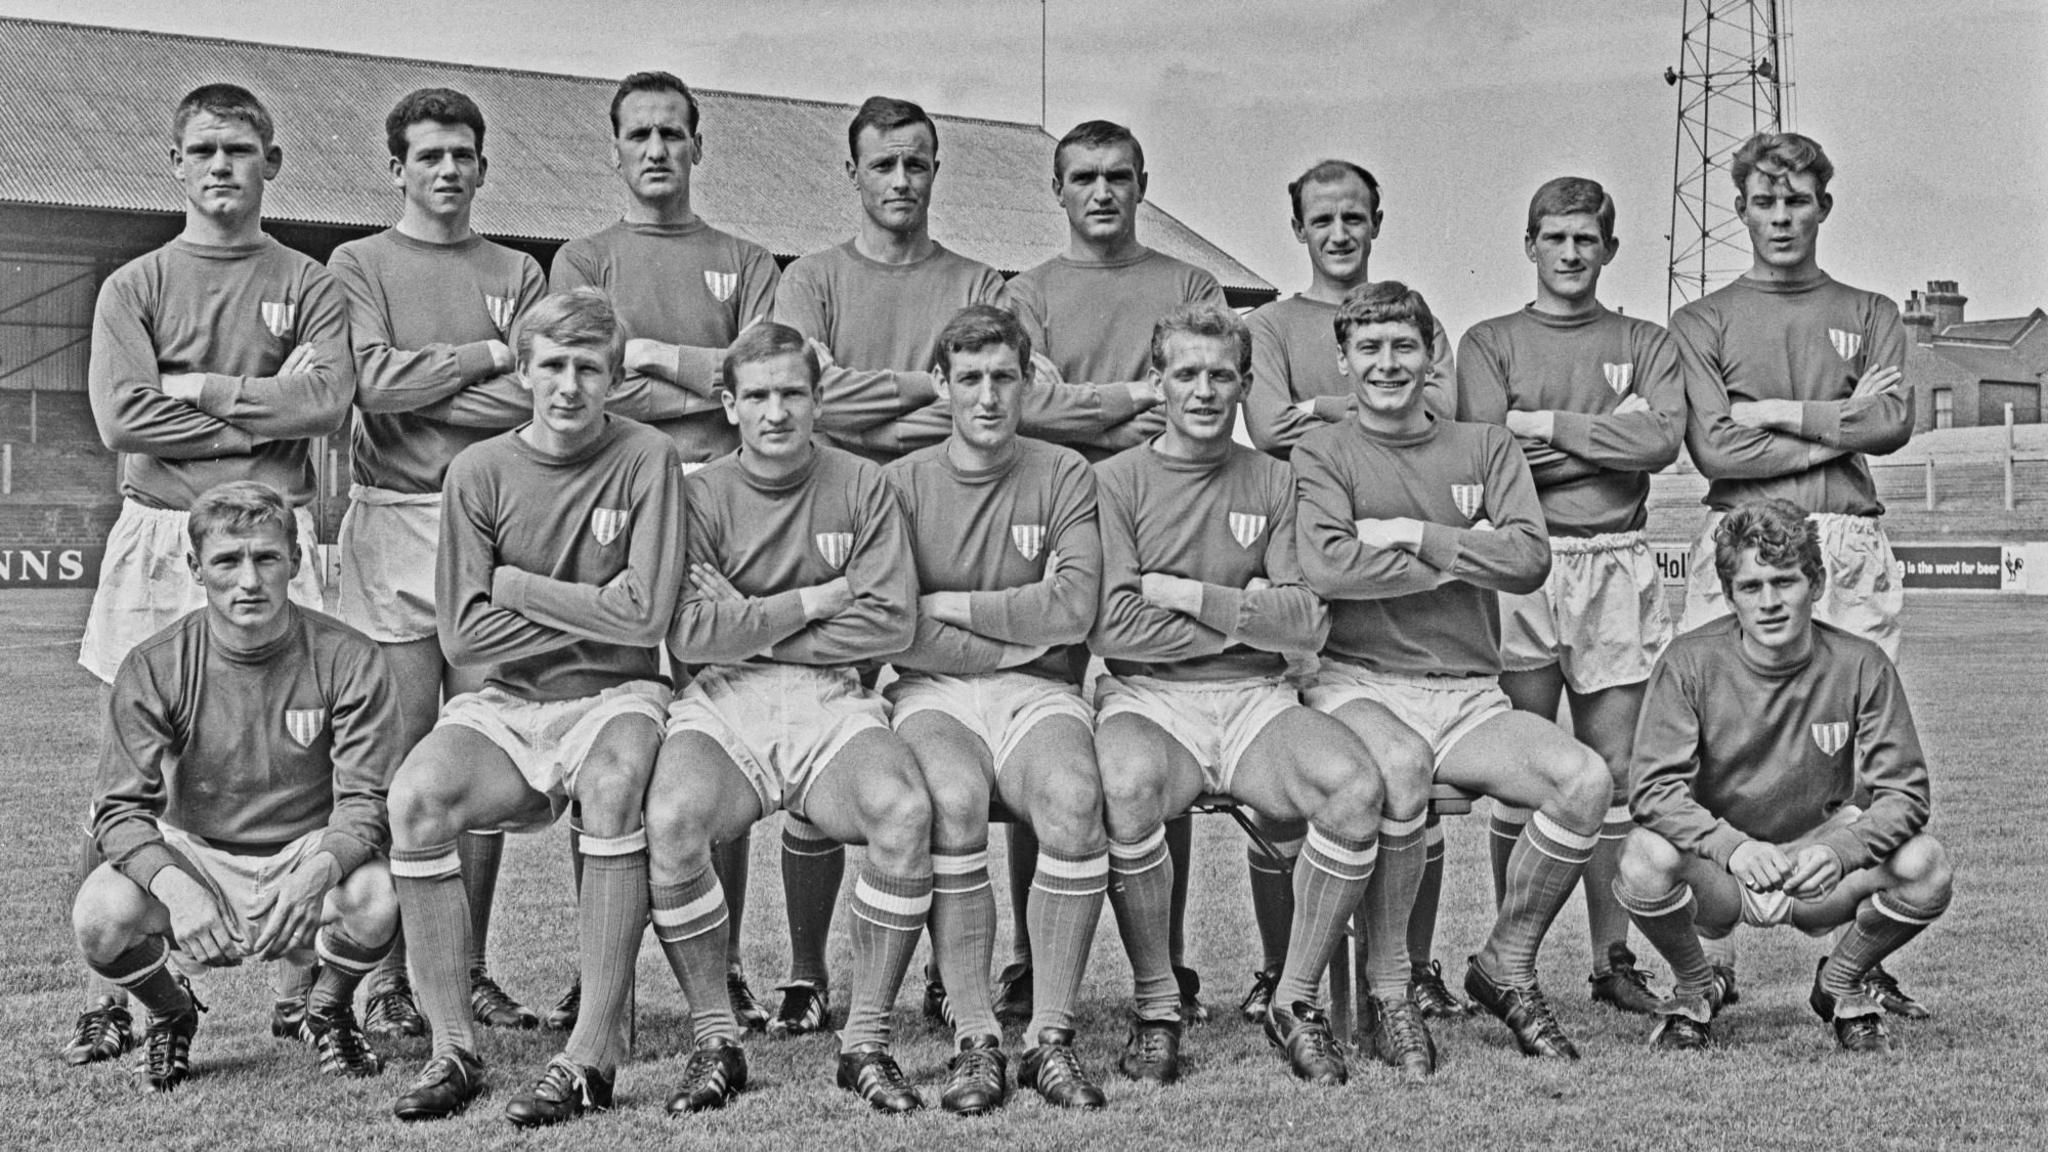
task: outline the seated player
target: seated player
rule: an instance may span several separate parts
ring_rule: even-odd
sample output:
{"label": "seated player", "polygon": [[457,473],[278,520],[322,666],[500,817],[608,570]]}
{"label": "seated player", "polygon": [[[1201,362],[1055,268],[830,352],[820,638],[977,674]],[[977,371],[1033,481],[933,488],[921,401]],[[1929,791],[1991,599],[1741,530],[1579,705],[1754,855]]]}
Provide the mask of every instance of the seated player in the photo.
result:
{"label": "seated player", "polygon": [[437,1119],[462,1111],[486,1087],[469,998],[470,916],[455,838],[469,829],[538,830],[546,827],[573,801],[581,808],[583,873],[578,902],[579,966],[584,1005],[563,1052],[550,1062],[531,1090],[510,1100],[506,1116],[519,1127],[549,1124],[610,1107],[634,965],[647,914],[647,840],[641,816],[670,692],[656,648],[673,613],[683,566],[683,479],[680,454],[667,435],[604,412],[606,396],[622,376],[623,330],[603,294],[579,289],[545,297],[519,318],[513,333],[519,376],[532,393],[532,422],[462,450],[449,467],[435,580],[439,628],[451,665],[486,668],[482,689],[449,699],[436,726],[408,755],[392,784],[393,865],[416,989],[433,1036],[433,1055],[393,1111],[402,1120]]}
{"label": "seated player", "polygon": [[1732,614],[1674,640],[1652,673],[1633,753],[1631,808],[1640,827],[1627,840],[1616,893],[1644,935],[1672,966],[1677,987],[1652,1037],[1658,1049],[1697,1049],[1711,1045],[1710,1023],[1724,1001],[1701,939],[1725,937],[1737,925],[1792,925],[1814,936],[1848,926],[1817,970],[1809,1002],[1849,1052],[1889,1052],[1883,1005],[1865,975],[1937,919],[1951,902],[1952,872],[1942,845],[1923,831],[1930,814],[1929,775],[1899,675],[1877,643],[1813,619],[1826,579],[1820,531],[1801,508],[1781,498],[1740,505],[1724,517],[1715,534],[1715,567]]}
{"label": "seated player", "polygon": [[[1423,862],[1422,818],[1427,790],[1414,790],[1382,826],[1383,790],[1373,755],[1337,720],[1302,706],[1284,677],[1288,652],[1315,651],[1328,633],[1328,610],[1304,582],[1297,559],[1294,484],[1286,464],[1231,440],[1239,404],[1249,381],[1251,336],[1242,322],[1226,308],[1197,304],[1170,312],[1153,329],[1151,379],[1160,392],[1168,426],[1157,438],[1097,466],[1102,500],[1103,598],[1091,645],[1109,669],[1097,685],[1099,750],[1110,832],[1111,897],[1136,984],[1136,1013],[1119,1068],[1134,1079],[1171,1083],[1180,1075],[1181,997],[1168,960],[1167,933],[1172,872],[1162,825],[1205,792],[1227,793],[1269,819],[1308,821],[1305,847],[1294,873],[1294,913],[1289,948],[1264,1027],[1297,1076],[1320,1084],[1343,1083],[1349,1069],[1316,1002],[1318,982],[1362,898],[1371,909],[1374,970],[1385,978],[1387,1024],[1374,1049],[1424,1076],[1434,1064],[1427,1030],[1408,996],[1404,931]],[[1389,741],[1388,752],[1424,765],[1420,750]]]}
{"label": "seated player", "polygon": [[[1603,755],[1615,788],[1583,881],[1593,956],[1592,997],[1628,1011],[1653,1012],[1659,1005],[1627,944],[1628,918],[1610,891],[1628,830],[1627,784],[1631,742],[1650,666],[1673,635],[1660,574],[1643,535],[1652,473],[1673,463],[1684,432],[1684,387],[1674,344],[1657,324],[1609,311],[1597,297],[1602,270],[1617,252],[1614,201],[1596,181],[1561,176],[1541,185],[1530,202],[1523,245],[1536,270],[1535,300],[1515,313],[1483,321],[1464,334],[1457,358],[1458,419],[1503,424],[1516,435],[1529,463],[1549,533],[1554,565],[1544,587],[1525,596],[1503,595],[1502,687],[1516,707],[1547,718],[1556,718],[1561,697],[1569,700],[1574,734]],[[1496,802],[1488,825],[1496,894],[1503,889],[1508,859],[1520,839],[1527,815]]]}
{"label": "seated player", "polygon": [[[1541,717],[1514,710],[1500,686],[1499,593],[1528,594],[1543,585],[1551,559],[1540,504],[1520,448],[1504,427],[1447,422],[1427,409],[1422,393],[1436,321],[1421,296],[1397,281],[1364,285],[1347,296],[1335,323],[1339,349],[1358,395],[1355,418],[1309,432],[1293,450],[1300,495],[1300,559],[1309,584],[1331,604],[1331,625],[1317,684],[1304,694],[1309,705],[1342,719],[1373,749],[1420,736],[1433,754],[1435,779],[1534,812],[1512,853],[1493,931],[1466,968],[1466,994],[1507,1024],[1525,1055],[1578,1058],[1537,981],[1536,955],[1544,934],[1579,881],[1607,809],[1612,784],[1599,756]],[[1430,789],[1429,773],[1402,773],[1381,761],[1395,811]]]}
{"label": "seated player", "polygon": [[104,860],[81,887],[72,914],[79,946],[93,971],[131,994],[150,1014],[137,1073],[147,1091],[168,1092],[185,1080],[201,1005],[180,968],[233,966],[246,959],[274,960],[313,945],[322,961],[300,1028],[330,1075],[373,1076],[382,1069],[352,1014],[352,993],[394,938],[398,909],[382,853],[388,840],[384,788],[400,752],[391,678],[376,644],[331,618],[288,601],[287,588],[303,564],[293,512],[282,493],[260,482],[235,481],[206,490],[190,506],[188,569],[205,594],[205,606],[131,649],[114,680],[92,824]]}
{"label": "seated player", "polygon": [[[931,809],[915,759],[889,727],[883,700],[861,684],[857,665],[906,649],[913,641],[917,583],[900,502],[879,468],[848,453],[813,443],[821,367],[799,331],[770,321],[747,329],[729,349],[723,369],[726,413],[739,430],[742,447],[692,477],[690,573],[668,642],[675,662],[699,668],[673,706],[647,805],[654,928],[690,1006],[695,1046],[667,1110],[676,1115],[722,1106],[747,1084],[747,1064],[724,983],[729,961],[728,908],[711,866],[712,851],[780,808],[811,823],[833,841],[868,846],[852,900],[853,987],[838,1059],[838,1082],[881,1112],[908,1112],[923,1106],[890,1053],[889,1013],[932,904]],[[828,988],[809,988],[824,1017]]]}
{"label": "seated player", "polygon": [[1081,698],[1074,671],[1096,609],[1100,565],[1094,477],[1078,452],[1018,436],[1023,397],[1031,376],[1032,341],[1016,317],[1001,308],[975,304],[959,311],[937,337],[939,374],[955,427],[949,439],[892,462],[886,470],[903,498],[921,590],[916,640],[891,660],[900,677],[887,688],[895,728],[914,754],[933,801],[931,933],[958,1047],[941,1101],[946,1110],[976,1114],[1003,1103],[1006,1065],[989,984],[996,912],[986,864],[991,796],[1038,832],[1040,850],[1025,909],[1039,982],[1019,1081],[1058,1106],[1101,1107],[1105,1097],[1081,1070],[1073,1049],[1075,1001],[1101,911],[1109,873],[1091,711]]}

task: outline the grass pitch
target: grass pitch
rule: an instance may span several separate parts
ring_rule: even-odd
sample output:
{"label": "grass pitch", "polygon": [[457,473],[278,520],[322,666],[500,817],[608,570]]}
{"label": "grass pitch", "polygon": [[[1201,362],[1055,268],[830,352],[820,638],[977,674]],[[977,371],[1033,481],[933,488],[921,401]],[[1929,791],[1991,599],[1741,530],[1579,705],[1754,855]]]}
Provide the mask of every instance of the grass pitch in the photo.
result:
{"label": "grass pitch", "polygon": [[[1257,960],[1245,888],[1242,837],[1227,820],[1199,821],[1189,960],[1203,973],[1216,1022],[1189,1030],[1187,1081],[1171,1090],[1136,1088],[1114,1074],[1130,974],[1106,909],[1082,999],[1082,1057],[1112,1096],[1106,1114],[1062,1115],[1023,1091],[999,1115],[966,1121],[933,1111],[901,1121],[877,1117],[831,1083],[832,1039],[748,1043],[755,1087],[722,1113],[671,1123],[660,1108],[680,1074],[687,1026],[672,978],[655,947],[642,951],[638,1053],[619,1078],[620,1111],[544,1132],[520,1134],[501,1118],[504,1097],[524,1087],[560,1043],[556,1035],[484,1033],[495,1091],[460,1119],[402,1126],[387,1111],[424,1057],[424,1044],[380,1045],[391,1065],[380,1079],[344,1082],[321,1077],[308,1053],[267,1036],[268,986],[259,968],[212,975],[200,991],[211,1007],[194,1044],[194,1079],[166,1099],[139,1097],[125,1065],[72,1070],[56,1054],[81,1003],[81,976],[67,922],[78,825],[92,785],[99,725],[96,683],[74,663],[86,593],[0,592],[0,763],[10,835],[0,852],[0,1147],[49,1149],[492,1148],[714,1147],[731,1150],[813,1148],[1179,1149],[1189,1147],[1815,1149],[2039,1148],[2042,1144],[2048,954],[2048,861],[2036,847],[2048,813],[2036,776],[2048,745],[2039,713],[2048,660],[2048,603],[2034,599],[1917,595],[1908,602],[1905,675],[1936,778],[1934,826],[1957,860],[1958,895],[1948,915],[1891,966],[1938,1013],[1930,1023],[1893,1025],[1901,1051],[1889,1061],[1845,1058],[1803,1004],[1819,944],[1791,932],[1742,934],[1742,1001],[1717,1023],[1720,1051],[1670,1058],[1644,1049],[1649,1023],[1589,1003],[1584,910],[1574,901],[1543,950],[1544,981],[1586,1059],[1569,1068],[1520,1058],[1502,1026],[1485,1018],[1435,1028],[1444,1066],[1430,1085],[1408,1088],[1382,1067],[1360,1064],[1343,1090],[1301,1089],[1234,1007]],[[545,1008],[571,976],[573,915],[562,832],[510,842],[490,951],[497,976],[530,1004]],[[1450,821],[1450,867],[1437,955],[1454,974],[1485,934],[1489,904],[1480,819]],[[781,972],[783,928],[772,822],[757,834],[745,961],[764,995]],[[934,1104],[950,1045],[917,1017],[914,978],[898,1004],[898,1057]],[[850,963],[842,931],[833,970]]]}

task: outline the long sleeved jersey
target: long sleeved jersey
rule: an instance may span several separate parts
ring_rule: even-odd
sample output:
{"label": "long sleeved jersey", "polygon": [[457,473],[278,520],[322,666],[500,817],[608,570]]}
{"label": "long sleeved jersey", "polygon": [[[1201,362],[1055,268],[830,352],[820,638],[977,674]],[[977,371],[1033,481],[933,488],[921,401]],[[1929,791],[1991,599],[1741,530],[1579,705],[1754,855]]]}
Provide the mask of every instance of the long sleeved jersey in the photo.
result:
{"label": "long sleeved jersey", "polygon": [[627,681],[660,679],[658,646],[672,617],[686,564],[685,493],[680,454],[670,438],[644,425],[607,414],[604,432],[592,445],[566,457],[542,452],[512,430],[467,449],[451,465],[446,482],[436,581],[439,634],[451,664],[488,667],[487,682],[525,701],[555,701],[590,696]]}
{"label": "long sleeved jersey", "polygon": [[[1554,427],[1548,445],[1523,445],[1552,537],[1583,537],[1641,529],[1646,521],[1651,474],[1675,461],[1685,432],[1685,393],[1677,353],[1667,333],[1657,325],[1600,308],[1585,316],[1561,317],[1529,308],[1478,323],[1462,337],[1457,356],[1457,419],[1503,425],[1508,410],[1553,412]],[[1618,413],[1614,410],[1630,395],[1642,398],[1649,410]]]}
{"label": "long sleeved jersey", "polygon": [[230,851],[260,852],[281,849],[304,834],[325,828],[320,844],[348,874],[389,845],[386,785],[407,750],[398,740],[399,719],[390,676],[378,645],[332,617],[289,603],[287,628],[279,638],[255,650],[236,649],[212,635],[206,609],[193,612],[130,651],[113,681],[92,826],[101,854],[146,891],[157,872],[178,862],[160,834],[159,820]]}
{"label": "long sleeved jersey", "polygon": [[[1863,454],[1890,454],[1909,441],[1913,420],[1912,392],[1904,383],[1869,397],[1851,398],[1860,378],[1876,366],[1903,367],[1907,340],[1896,305],[1885,297],[1844,285],[1821,273],[1806,282],[1774,283],[1741,278],[1672,314],[1671,327],[1683,363],[1689,413],[1686,443],[1701,473],[1711,481],[1703,503],[1721,511],[1758,499],[1782,496],[1808,512],[1879,515],[1883,509]],[[1799,436],[1737,424],[1728,414],[1732,402],[1793,399],[1802,405]],[[1807,466],[1813,442],[1849,451],[1817,465]]]}
{"label": "long sleeved jersey", "polygon": [[[1551,565],[1548,537],[1536,491],[1520,449],[1503,427],[1431,419],[1421,432],[1399,437],[1372,433],[1353,420],[1314,431],[1297,443],[1292,461],[1299,489],[1298,531],[1300,559],[1309,586],[1330,603],[1331,623],[1326,653],[1379,671],[1407,675],[1492,676],[1500,673],[1498,592],[1527,593],[1542,585]],[[1357,520],[1411,518],[1425,522],[1421,546],[1414,551],[1369,546],[1358,538]]]}
{"label": "long sleeved jersey", "polygon": [[1751,839],[1782,845],[1810,834],[1861,790],[1871,797],[1861,816],[1820,836],[1849,871],[1882,862],[1926,825],[1932,804],[1928,770],[1897,670],[1875,644],[1815,621],[1811,656],[1797,665],[1769,666],[1754,662],[1743,649],[1739,624],[1731,616],[1675,639],[1655,666],[1645,696],[1633,746],[1630,807],[1636,822],[1684,850],[1725,865],[1736,848]]}
{"label": "long sleeved jersey", "polygon": [[[1296,295],[1267,303],[1245,317],[1253,339],[1252,381],[1245,400],[1246,429],[1254,445],[1284,459],[1303,436],[1324,424],[1343,422],[1352,410],[1354,383],[1340,371],[1334,323],[1339,306]],[[1454,406],[1455,364],[1451,343],[1440,318],[1432,345],[1429,377],[1431,409],[1449,419]]]}
{"label": "long sleeved jersey", "polygon": [[[1009,667],[1063,681],[1072,679],[1071,648],[1085,639],[1094,617],[1102,567],[1095,478],[1080,455],[1068,449],[1020,437],[1005,460],[986,470],[963,470],[950,459],[946,441],[891,462],[884,470],[903,498],[920,592],[967,592],[971,627],[963,628],[919,614],[914,643],[889,661],[897,667],[957,675],[987,672]],[[1005,645],[1047,649],[1039,658],[1023,664],[1006,657]]]}
{"label": "long sleeved jersey", "polygon": [[[221,248],[175,240],[122,266],[102,286],[95,309],[88,376],[91,407],[106,447],[125,454],[121,483],[123,495],[151,507],[184,511],[205,490],[228,481],[257,480],[284,491],[296,506],[311,502],[316,490],[308,441],[341,428],[354,395],[355,376],[345,295],[322,266],[266,236],[255,244]],[[202,394],[191,403],[168,395],[161,389],[164,375],[205,373]],[[291,352],[302,344],[314,347],[319,361],[310,371],[278,374]]]}
{"label": "long sleeved jersey", "polygon": [[[1305,581],[1297,556],[1295,484],[1288,466],[1262,453],[1236,444],[1220,461],[1192,461],[1170,458],[1146,443],[1125,451],[1097,466],[1102,512],[1104,567],[1102,600],[1090,646],[1115,674],[1193,681],[1276,676],[1286,671],[1286,653],[1319,651],[1328,635],[1329,613]],[[1200,610],[1192,616],[1145,601],[1141,577],[1150,572],[1197,580],[1203,584]],[[1248,589],[1254,578],[1267,581],[1268,587]]]}

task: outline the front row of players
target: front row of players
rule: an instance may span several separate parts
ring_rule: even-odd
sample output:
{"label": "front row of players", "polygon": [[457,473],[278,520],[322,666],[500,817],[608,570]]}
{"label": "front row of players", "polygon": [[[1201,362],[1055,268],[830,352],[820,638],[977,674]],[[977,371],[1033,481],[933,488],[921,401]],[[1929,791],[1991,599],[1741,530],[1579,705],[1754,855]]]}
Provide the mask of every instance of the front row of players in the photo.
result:
{"label": "front row of players", "polygon": [[[744,332],[725,360],[722,401],[742,446],[685,483],[672,440],[602,409],[620,370],[621,330],[603,295],[584,289],[547,298],[520,319],[514,341],[532,422],[461,453],[449,473],[436,598],[450,660],[490,671],[397,766],[390,681],[377,645],[284,597],[300,558],[287,505],[261,484],[226,484],[194,504],[191,563],[209,604],[135,650],[117,675],[94,829],[107,861],[81,890],[74,919],[87,961],[149,1009],[143,1074],[158,1091],[184,1080],[199,1005],[173,961],[216,965],[318,951],[322,965],[302,1029],[331,1073],[379,1072],[349,1007],[356,984],[390,945],[399,906],[434,1053],[394,1110],[405,1120],[453,1115],[485,1088],[469,1007],[469,915],[454,841],[466,830],[536,828],[578,805],[580,1016],[563,1052],[506,1110],[515,1124],[546,1125],[611,1105],[635,956],[649,918],[690,1006],[695,1044],[670,1112],[718,1108],[747,1085],[747,1062],[728,995],[728,911],[711,853],[780,807],[869,852],[853,894],[854,971],[837,1081],[882,1112],[923,1106],[890,1053],[889,1015],[918,938],[929,924],[958,1042],[940,1103],[963,1114],[999,1107],[1010,1082],[988,988],[995,915],[985,852],[992,802],[1032,827],[1042,846],[1027,908],[1037,995],[1016,1080],[1060,1107],[1105,1103],[1074,1052],[1074,1001],[1106,896],[1133,967],[1136,1003],[1119,1070],[1164,1084],[1180,1075],[1180,1001],[1166,946],[1173,874],[1161,826],[1204,792],[1224,792],[1273,820],[1306,821],[1290,938],[1265,1030],[1302,1080],[1341,1084],[1349,1071],[1316,997],[1331,952],[1360,910],[1369,946],[1369,1051],[1415,1078],[1434,1071],[1436,1049],[1411,993],[1405,929],[1426,858],[1422,820],[1434,779],[1532,812],[1506,862],[1497,921],[1464,984],[1531,1055],[1576,1056],[1536,982],[1536,948],[1592,855],[1613,787],[1603,758],[1502,695],[1497,593],[1530,593],[1550,571],[1550,548],[1528,467],[1506,428],[1441,421],[1422,402],[1436,323],[1418,294],[1389,281],[1353,292],[1335,322],[1357,417],[1310,433],[1287,466],[1230,439],[1249,373],[1249,337],[1227,309],[1189,307],[1159,322],[1150,353],[1166,431],[1091,471],[1074,452],[1017,436],[1031,341],[1007,311],[970,306],[938,338],[953,435],[884,469],[812,441],[821,366],[798,332],[770,323]],[[1743,923],[1849,928],[1817,974],[1811,1002],[1851,1050],[1888,1044],[1862,975],[1942,913],[1951,883],[1940,846],[1927,836],[1928,778],[1895,671],[1877,647],[1811,620],[1824,577],[1813,527],[1789,503],[1742,507],[1721,525],[1715,563],[1735,616],[1677,640],[1651,676],[1635,751],[1630,832],[1614,892],[1677,978],[1653,1036],[1659,1047],[1705,1046],[1719,988],[1699,942]],[[1301,700],[1286,683],[1287,652],[1320,651],[1323,670]],[[663,637],[691,679],[673,699],[657,653]],[[1089,707],[1076,672],[1090,649],[1108,662]],[[879,696],[857,670],[886,660],[899,675]]]}

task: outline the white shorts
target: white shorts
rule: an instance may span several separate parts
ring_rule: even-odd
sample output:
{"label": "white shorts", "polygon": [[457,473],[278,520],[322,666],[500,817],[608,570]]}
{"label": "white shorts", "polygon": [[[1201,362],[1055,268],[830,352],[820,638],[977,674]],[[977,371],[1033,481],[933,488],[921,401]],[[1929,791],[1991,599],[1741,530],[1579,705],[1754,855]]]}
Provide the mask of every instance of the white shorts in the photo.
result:
{"label": "white shorts", "polygon": [[[80,644],[79,663],[104,682],[112,683],[121,663],[131,649],[184,616],[206,606],[206,596],[185,560],[191,549],[187,531],[189,512],[150,508],[127,498],[108,537],[97,586]],[[301,555],[300,567],[286,591],[292,601],[319,611],[323,606],[315,528],[309,509],[295,509]]]}
{"label": "white shorts", "polygon": [[1330,715],[1354,700],[1367,699],[1386,707],[1394,716],[1430,743],[1437,769],[1458,741],[1491,719],[1513,709],[1495,677],[1416,676],[1372,671],[1357,664],[1324,656],[1319,682],[1304,693],[1306,704]]}
{"label": "white shorts", "polygon": [[1557,664],[1572,691],[1583,695],[1647,680],[1656,659],[1673,636],[1661,575],[1640,531],[1581,538],[1551,538],[1553,565],[1544,586],[1527,595],[1501,594],[1503,666],[1506,671],[1528,671]]}
{"label": "white shorts", "polygon": [[[165,843],[188,867],[188,873],[211,892],[235,920],[238,933],[244,941],[255,941],[260,930],[255,917],[258,909],[267,902],[267,894],[303,861],[318,852],[326,833],[326,827],[312,829],[274,852],[262,854],[238,854],[222,850],[160,819],[157,826]],[[201,965],[180,952],[174,952],[181,967],[190,972]]]}
{"label": "white shorts", "polygon": [[1075,686],[1028,673],[1009,671],[963,676],[912,671],[901,675],[882,691],[890,705],[893,726],[900,732],[906,719],[922,712],[937,712],[951,717],[980,739],[989,750],[996,774],[1000,775],[1009,758],[1027,734],[1043,721],[1058,717],[1071,717],[1092,733],[1095,717]]}
{"label": "white shorts", "polygon": [[591,754],[599,733],[609,721],[622,716],[639,716],[660,727],[672,692],[660,681],[641,680],[615,685],[594,695],[559,701],[527,701],[493,686],[454,697],[443,705],[436,727],[459,725],[480,733],[513,761],[531,789],[547,797],[553,812],[547,821],[501,826],[504,831],[531,831],[545,826],[567,809],[577,772]]}
{"label": "white shorts", "polygon": [[[1899,619],[1905,601],[1896,561],[1879,518],[1817,512],[1808,517],[1817,525],[1828,584],[1815,598],[1814,618],[1877,643],[1896,662],[1901,638]],[[1710,513],[1689,555],[1686,599],[1680,631],[1690,631],[1731,613],[1715,567],[1714,533],[1727,514],[1716,509]]]}
{"label": "white shorts", "polygon": [[1132,714],[1151,721],[1182,745],[1202,768],[1206,792],[1229,792],[1237,770],[1250,745],[1276,719],[1302,702],[1283,678],[1250,677],[1215,681],[1170,681],[1151,677],[1103,675],[1096,682],[1097,725],[1115,715]]}
{"label": "white shorts", "polygon": [[755,788],[764,817],[781,807],[805,819],[805,796],[819,771],[854,737],[869,729],[889,730],[888,713],[881,696],[862,686],[853,668],[760,663],[710,666],[701,670],[667,710],[667,735],[695,732],[715,739]]}
{"label": "white shorts", "polygon": [[436,563],[442,508],[441,493],[413,494],[354,484],[338,536],[339,574],[336,590],[336,616],[380,643],[403,643],[435,636],[438,630],[435,600]]}

